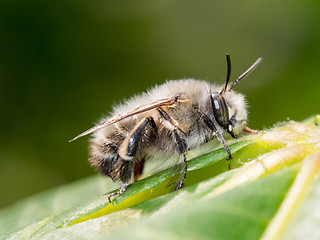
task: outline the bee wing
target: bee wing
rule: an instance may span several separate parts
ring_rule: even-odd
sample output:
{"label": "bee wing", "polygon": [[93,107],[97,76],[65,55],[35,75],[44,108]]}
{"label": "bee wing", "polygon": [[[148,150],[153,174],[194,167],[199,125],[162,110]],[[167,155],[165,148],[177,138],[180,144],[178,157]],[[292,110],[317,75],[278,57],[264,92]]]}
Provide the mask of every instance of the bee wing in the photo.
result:
{"label": "bee wing", "polygon": [[100,129],[108,126],[127,118],[140,113],[144,112],[163,106],[169,106],[174,104],[178,99],[179,95],[170,98],[166,98],[160,99],[151,103],[150,103],[143,105],[137,107],[132,110],[122,114],[118,114],[114,117],[93,127],[71,139],[69,142],[71,142],[79,138],[89,134],[96,131]]}

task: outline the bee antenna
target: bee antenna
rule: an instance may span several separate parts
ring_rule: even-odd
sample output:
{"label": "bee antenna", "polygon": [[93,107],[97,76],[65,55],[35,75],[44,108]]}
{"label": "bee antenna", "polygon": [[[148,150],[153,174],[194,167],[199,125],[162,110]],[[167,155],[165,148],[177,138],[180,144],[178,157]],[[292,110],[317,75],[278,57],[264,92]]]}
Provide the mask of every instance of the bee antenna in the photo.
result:
{"label": "bee antenna", "polygon": [[255,69],[262,60],[261,56],[260,58],[257,59],[243,74],[238,77],[229,89],[229,91],[231,91],[233,87],[237,84],[245,77],[251,72]]}
{"label": "bee antenna", "polygon": [[230,56],[227,52],[226,56],[227,60],[227,74],[225,86],[221,91],[220,93],[222,93],[226,91],[227,89],[228,84],[230,80],[231,72],[231,61]]}

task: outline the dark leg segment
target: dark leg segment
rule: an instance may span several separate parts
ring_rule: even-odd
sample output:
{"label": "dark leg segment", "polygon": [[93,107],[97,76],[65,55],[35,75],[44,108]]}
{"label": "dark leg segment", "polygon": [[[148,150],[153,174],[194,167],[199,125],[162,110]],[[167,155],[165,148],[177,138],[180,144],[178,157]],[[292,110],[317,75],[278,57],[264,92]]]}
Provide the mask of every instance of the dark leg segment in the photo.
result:
{"label": "dark leg segment", "polygon": [[186,139],[181,138],[181,137],[178,132],[177,129],[174,129],[173,132],[174,140],[177,147],[177,148],[181,154],[184,154],[187,150],[187,144],[185,140]]}
{"label": "dark leg segment", "polygon": [[161,108],[160,107],[157,109],[161,116],[166,120],[175,128],[181,131],[182,132],[183,132],[177,125],[173,119]]}
{"label": "dark leg segment", "polygon": [[144,132],[147,125],[150,124],[154,130],[155,128],[155,124],[153,118],[149,117],[150,118],[146,118],[134,131],[130,136],[130,138],[128,142],[127,151],[127,156],[131,157],[135,156],[136,153],[142,136]]}
{"label": "dark leg segment", "polygon": [[183,156],[184,165],[183,174],[181,178],[179,180],[175,185],[174,190],[177,190],[182,188],[184,180],[185,180],[187,172],[187,161],[185,153],[187,150],[188,149],[187,144],[185,139],[181,137],[178,131],[179,129],[182,133],[183,132],[175,123],[173,119],[161,108],[158,108],[158,111],[162,117],[170,123],[174,128],[172,133],[175,144],[178,150]]}
{"label": "dark leg segment", "polygon": [[126,184],[130,182],[133,170],[134,164],[134,162],[132,161],[125,160],[121,159],[117,172],[119,173],[119,179],[120,179],[122,183]]}
{"label": "dark leg segment", "polygon": [[187,161],[186,156],[187,155],[183,154],[184,165],[183,174],[177,183],[175,184],[174,189],[175,190],[181,189],[183,187],[183,183],[186,177],[187,171]]}
{"label": "dark leg segment", "polygon": [[140,160],[136,161],[135,165],[134,166],[134,182],[138,181],[138,180],[140,177],[143,171],[145,161],[146,157],[142,157]]}
{"label": "dark leg segment", "polygon": [[117,164],[117,171],[116,169],[118,176],[117,176],[120,180],[121,184],[121,188],[116,192],[108,195],[108,199],[111,204],[111,197],[120,195],[125,191],[127,186],[129,183],[130,182],[134,164],[134,161],[129,161],[122,159],[120,159]]}
{"label": "dark leg segment", "polygon": [[174,190],[177,190],[182,188],[184,180],[185,180],[187,172],[187,161],[185,153],[187,150],[187,144],[185,140],[186,139],[181,138],[181,137],[178,133],[177,129],[174,129],[173,132],[176,146],[180,153],[183,154],[183,158],[184,164],[183,174],[179,180],[176,184],[174,188]]}
{"label": "dark leg segment", "polygon": [[218,131],[216,127],[214,122],[203,112],[200,109],[199,112],[204,122],[215,134],[220,142],[223,146],[225,150],[228,154],[228,159],[226,160],[231,160],[232,158],[230,149],[228,145],[223,137]]}

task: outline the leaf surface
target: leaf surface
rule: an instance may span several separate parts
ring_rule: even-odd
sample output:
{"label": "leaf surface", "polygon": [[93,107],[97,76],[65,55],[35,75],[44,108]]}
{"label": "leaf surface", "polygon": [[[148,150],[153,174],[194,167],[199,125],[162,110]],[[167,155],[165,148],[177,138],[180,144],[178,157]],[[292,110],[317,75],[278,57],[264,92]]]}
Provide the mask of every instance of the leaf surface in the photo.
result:
{"label": "leaf surface", "polygon": [[[130,185],[125,193],[118,197],[110,204],[103,189],[108,187],[99,177],[94,177],[66,186],[64,191],[53,190],[12,206],[0,213],[0,229],[3,238],[18,239],[71,239],[121,239],[126,238],[137,239],[204,239],[299,239],[307,230],[311,240],[319,232],[317,227],[320,219],[320,210],[316,203],[319,198],[320,140],[319,116],[313,116],[301,123],[292,121],[280,124],[272,129],[253,135],[244,136],[234,141],[229,141],[233,159],[230,163],[232,170],[228,171],[227,155],[223,149],[215,149],[207,152],[208,146],[213,149],[216,143],[210,143],[202,148],[202,153],[197,150],[189,153],[188,172],[184,188],[173,193],[167,186],[175,175],[173,169],[164,170]],[[114,189],[115,185],[110,185],[109,189]],[[43,213],[40,209],[47,209]]]}

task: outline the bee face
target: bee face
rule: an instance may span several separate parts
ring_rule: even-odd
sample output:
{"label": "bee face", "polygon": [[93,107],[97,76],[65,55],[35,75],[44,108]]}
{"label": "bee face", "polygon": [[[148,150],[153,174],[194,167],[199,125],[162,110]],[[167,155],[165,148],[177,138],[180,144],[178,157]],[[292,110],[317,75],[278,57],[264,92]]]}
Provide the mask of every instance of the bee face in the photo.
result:
{"label": "bee face", "polygon": [[[232,91],[223,92],[222,93],[216,92],[210,95],[211,106],[214,118],[218,125],[222,128],[234,138],[236,138],[238,134],[242,129],[247,119],[246,108],[245,101],[243,95],[236,93]],[[234,101],[236,98],[236,102]]]}

